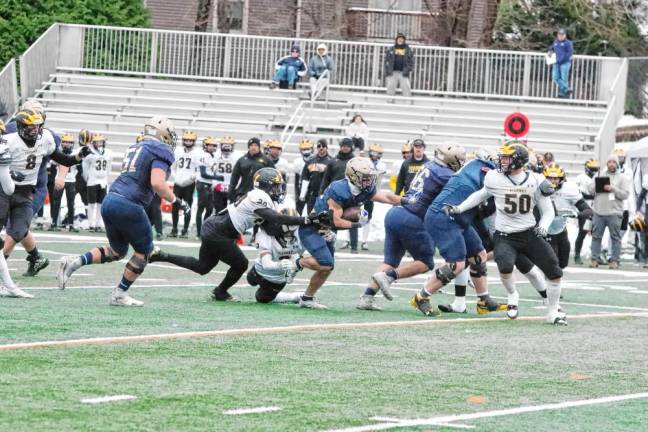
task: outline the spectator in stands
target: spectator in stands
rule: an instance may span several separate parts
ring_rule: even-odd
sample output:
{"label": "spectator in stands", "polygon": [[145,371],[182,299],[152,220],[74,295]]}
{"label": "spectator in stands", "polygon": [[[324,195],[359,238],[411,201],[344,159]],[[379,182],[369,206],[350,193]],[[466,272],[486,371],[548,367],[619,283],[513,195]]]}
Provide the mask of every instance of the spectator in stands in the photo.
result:
{"label": "spectator in stands", "polygon": [[619,265],[621,242],[620,230],[625,201],[629,195],[629,178],[620,172],[618,158],[615,154],[611,154],[607,161],[607,169],[601,173],[600,177],[609,178],[609,184],[605,184],[600,192],[596,192],[596,179],[589,187],[589,193],[594,194],[594,209],[591,254],[591,267],[598,267],[601,250],[601,245],[605,229],[608,228],[610,234],[611,252],[609,263],[610,269],[617,269]]}
{"label": "spectator in stands", "polygon": [[307,67],[305,61],[300,56],[301,48],[297,45],[293,45],[289,56],[282,57],[275,63],[275,73],[269,88],[274,89],[278,85],[282,88],[295,88],[299,77],[305,76],[307,73]]}
{"label": "spectator in stands", "polygon": [[398,86],[401,89],[403,96],[409,97],[411,94],[411,90],[409,76],[412,71],[414,64],[413,56],[411,48],[406,43],[406,36],[402,33],[398,33],[395,42],[394,46],[390,47],[385,57],[384,66],[384,73],[386,78],[387,92],[388,95],[394,95]]}
{"label": "spectator in stands", "polygon": [[421,139],[417,139],[412,142],[413,153],[412,158],[403,162],[397,179],[395,192],[398,196],[402,192],[406,193],[414,177],[419,170],[428,160],[427,156],[425,154],[425,142]]}
{"label": "spectator in stands", "polygon": [[353,143],[354,148],[360,152],[364,151],[365,142],[369,139],[369,129],[366,123],[363,118],[360,114],[356,113],[353,117],[350,123],[347,127],[345,131],[346,136],[350,137]]}
{"label": "spectator in stands", "polygon": [[255,172],[264,167],[273,167],[273,163],[266,156],[261,153],[261,144],[259,138],[253,137],[248,140],[248,151],[245,155],[238,159],[233,169],[229,187],[229,202],[235,202],[241,196],[253,189],[253,176]]}
{"label": "spectator in stands", "polygon": [[552,80],[558,85],[559,91],[558,98],[567,98],[572,94],[572,90],[569,86],[569,75],[571,67],[573,52],[573,43],[567,38],[565,29],[561,28],[557,33],[556,38],[549,49],[549,51],[555,54],[555,62],[552,66]]}
{"label": "spectator in stands", "polygon": [[327,84],[332,81],[336,68],[336,62],[328,55],[327,46],[321,42],[317,47],[316,54],[310,58],[308,65],[308,71],[310,87],[310,91],[311,97],[315,92],[315,86],[318,80],[327,70],[329,75],[322,80],[326,80]]}
{"label": "spectator in stands", "polygon": [[301,176],[302,181],[300,191],[299,201],[306,203],[308,213],[312,212],[316,199],[320,193],[321,185],[323,178],[328,166],[334,159],[328,154],[328,145],[325,138],[321,138],[317,143],[316,154],[312,156],[305,162]]}

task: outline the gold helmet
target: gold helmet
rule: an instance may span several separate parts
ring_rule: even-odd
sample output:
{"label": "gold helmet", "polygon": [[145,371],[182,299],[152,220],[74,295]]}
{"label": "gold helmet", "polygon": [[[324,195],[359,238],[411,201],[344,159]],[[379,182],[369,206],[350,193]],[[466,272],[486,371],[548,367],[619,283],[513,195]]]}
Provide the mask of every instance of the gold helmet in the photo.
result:
{"label": "gold helmet", "polygon": [[368,191],[375,186],[377,178],[377,174],[370,159],[363,157],[354,157],[346,164],[345,175],[351,184],[363,191]]}
{"label": "gold helmet", "polygon": [[597,159],[589,158],[585,163],[585,171],[588,176],[593,177],[600,169],[600,163]]}
{"label": "gold helmet", "polygon": [[61,144],[63,151],[63,152],[68,154],[71,153],[73,147],[75,142],[73,134],[68,132],[66,132],[61,135]]}
{"label": "gold helmet", "polygon": [[641,214],[637,214],[628,224],[632,231],[643,232],[646,228],[646,223],[643,216]]}
{"label": "gold helmet", "polygon": [[182,136],[182,143],[184,147],[190,148],[194,146],[197,139],[197,134],[193,131],[185,131]]}
{"label": "gold helmet", "polygon": [[[211,153],[213,153],[213,151],[215,151],[217,144],[218,146],[218,141],[215,137],[211,136],[206,136],[203,140],[202,146],[204,151]],[[210,152],[208,149],[208,146],[213,146],[213,147]]]}
{"label": "gold helmet", "polygon": [[376,160],[382,158],[384,152],[383,148],[380,144],[374,143],[369,146],[369,151],[368,153],[370,158]]}
{"label": "gold helmet", "polygon": [[304,138],[299,142],[298,147],[299,150],[302,155],[310,155],[312,152],[314,148],[314,143],[310,140],[306,138]]}
{"label": "gold helmet", "polygon": [[92,145],[96,151],[100,153],[101,154],[103,154],[105,149],[106,140],[105,136],[99,133],[93,135],[92,140]]}
{"label": "gold helmet", "polygon": [[463,166],[466,158],[466,152],[464,148],[457,144],[443,144],[436,147],[434,155],[436,161],[456,172]]}
{"label": "gold helmet", "polygon": [[[500,172],[509,173],[512,171],[526,166],[529,160],[529,151],[525,145],[521,142],[516,140],[512,140],[505,143],[498,148],[499,166]],[[510,157],[510,161],[508,165],[502,166],[502,157]]]}
{"label": "gold helmet", "polygon": [[6,127],[4,122],[0,119],[0,135],[5,134],[6,132]]}
{"label": "gold helmet", "polygon": [[151,136],[163,143],[167,144],[174,149],[176,144],[177,137],[173,123],[166,117],[155,115],[145,123],[144,130],[144,134]]}
{"label": "gold helmet", "polygon": [[28,147],[33,147],[41,136],[43,131],[44,119],[40,113],[30,110],[21,110],[15,117],[16,125],[18,134]]}
{"label": "gold helmet", "polygon": [[83,129],[79,132],[78,141],[80,146],[85,146],[91,143],[93,134],[87,129]]}
{"label": "gold helmet", "polygon": [[616,155],[620,164],[624,164],[625,162],[626,157],[626,153],[624,149],[622,148],[616,148],[613,150],[613,154]]}
{"label": "gold helmet", "polygon": [[[544,168],[543,174],[550,182],[552,186],[556,189],[560,189],[560,188],[565,180],[566,175],[564,169],[557,164],[553,163]],[[551,181],[554,179],[558,179],[558,182]]]}
{"label": "gold helmet", "polygon": [[404,144],[401,147],[401,153],[411,153],[412,151],[412,147],[410,143],[409,142]]}
{"label": "gold helmet", "polygon": [[225,136],[220,139],[220,149],[222,153],[230,153],[234,150],[234,146],[236,142],[234,138],[231,136]]}
{"label": "gold helmet", "polygon": [[267,148],[276,148],[283,149],[283,143],[279,140],[275,139],[271,139],[266,142],[268,142],[267,146],[269,147]]}

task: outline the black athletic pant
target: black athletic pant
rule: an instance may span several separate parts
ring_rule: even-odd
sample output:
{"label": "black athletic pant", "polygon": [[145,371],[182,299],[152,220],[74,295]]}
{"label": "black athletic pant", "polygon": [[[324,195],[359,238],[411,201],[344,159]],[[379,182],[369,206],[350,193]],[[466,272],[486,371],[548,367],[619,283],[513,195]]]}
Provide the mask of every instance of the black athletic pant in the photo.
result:
{"label": "black athletic pant", "polygon": [[[47,187],[48,194],[50,198],[50,206],[52,205],[52,201],[55,191],[55,187],[56,170],[52,170],[55,172],[53,174],[49,174],[48,176]],[[37,214],[38,217],[43,217],[44,213],[44,206],[45,205],[41,206]]]}
{"label": "black athletic pant", "polygon": [[549,280],[561,278],[563,273],[558,263],[558,259],[551,246],[546,240],[535,235],[531,229],[516,233],[504,233],[496,231],[494,235],[494,255],[497,266],[500,273],[508,274],[513,272],[514,266],[517,260],[518,255],[524,255],[542,271]]}
{"label": "black athletic pant", "polygon": [[253,266],[247,274],[247,282],[252,286],[259,286],[255,294],[256,301],[260,303],[268,303],[272,301],[277,297],[278,293],[282,291],[286,284],[285,283],[279,284],[271,282],[265,279],[257,273],[255,268]]}
{"label": "black athletic pant", "polygon": [[[202,235],[201,234],[201,229],[203,220],[208,218],[212,213],[214,205],[213,194],[213,189],[212,185],[207,183],[201,182],[197,182],[196,186],[198,193],[198,204],[196,216],[196,227],[198,236]],[[203,211],[204,213],[204,219],[203,216]]]}
{"label": "black athletic pant", "polygon": [[60,190],[54,190],[50,197],[50,209],[52,222],[52,226],[58,226],[58,221],[60,210],[64,189]]}
{"label": "black athletic pant", "polygon": [[570,249],[571,247],[568,237],[567,232],[567,228],[560,233],[555,235],[549,236],[549,241],[557,257],[560,268],[563,269],[567,267],[569,260]]}
{"label": "black athletic pant", "polygon": [[[185,186],[174,185],[173,189],[174,195],[178,198],[184,200],[191,207],[193,201],[193,197],[195,186],[195,182]],[[173,226],[172,230],[177,233],[177,229],[179,220],[179,207],[177,203],[173,204],[172,211],[172,222]],[[185,233],[187,232],[189,227],[191,215],[190,213],[184,213],[184,223],[182,232]]]}
{"label": "black athletic pant", "polygon": [[151,223],[154,227],[156,233],[161,235],[163,232],[163,228],[161,211],[160,207],[161,203],[160,197],[156,194],[155,194],[152,201],[147,210],[147,214]]}
{"label": "black athletic pant", "polygon": [[587,217],[579,216],[578,219],[578,227],[579,231],[575,241],[575,257],[580,257],[581,249],[582,251],[583,242],[588,232],[583,229],[585,223],[588,219]]}
{"label": "black athletic pant", "polygon": [[86,207],[88,203],[87,200],[87,184],[85,180],[81,174],[77,174],[76,179],[75,189],[77,194],[78,193],[81,197],[82,201]]}
{"label": "black athletic pant", "polygon": [[67,216],[64,222],[65,222],[69,225],[74,225],[74,212],[75,204],[76,188],[74,182],[65,182],[65,192],[67,204]]}

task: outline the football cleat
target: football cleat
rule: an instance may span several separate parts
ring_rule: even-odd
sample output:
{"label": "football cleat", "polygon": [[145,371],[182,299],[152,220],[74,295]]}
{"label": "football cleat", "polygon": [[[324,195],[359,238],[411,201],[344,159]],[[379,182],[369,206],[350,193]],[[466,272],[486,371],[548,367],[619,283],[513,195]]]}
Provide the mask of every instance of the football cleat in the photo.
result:
{"label": "football cleat", "polygon": [[212,299],[216,301],[229,302],[236,303],[240,302],[240,298],[236,296],[231,295],[230,293],[226,291],[222,291],[217,288],[213,288],[215,289],[212,292]]}
{"label": "football cleat", "polygon": [[485,299],[478,299],[476,306],[476,310],[478,314],[482,315],[490,312],[507,311],[507,304],[502,304],[495,302],[492,298],[488,297]]}
{"label": "football cleat", "polygon": [[517,305],[507,305],[507,314],[508,318],[512,319],[516,319],[517,318],[519,314],[518,307]]}
{"label": "football cleat", "polygon": [[440,304],[439,303],[438,308],[441,312],[450,313],[467,313],[467,307],[462,310],[455,310],[452,304]]}
{"label": "football cleat", "polygon": [[31,260],[29,256],[27,259],[29,263],[28,268],[23,274],[23,276],[28,277],[33,277],[37,275],[40,271],[46,268],[49,264],[49,260],[39,255],[35,259]]}
{"label": "football cleat", "polygon": [[188,238],[188,232],[185,230],[183,230],[179,236],[179,238],[183,238],[184,239]]}
{"label": "football cleat", "polygon": [[299,307],[303,308],[312,309],[328,309],[328,307],[316,301],[314,298],[309,300],[304,300],[301,296],[299,302]]}
{"label": "football cleat", "polygon": [[423,297],[417,293],[410,300],[410,305],[421,312],[427,316],[438,316],[442,313],[436,309],[432,307],[429,297],[427,298]]}
{"label": "football cleat", "polygon": [[390,286],[395,279],[389,276],[383,272],[379,272],[372,275],[372,279],[378,286],[386,299],[390,301],[393,300],[393,295],[390,290]]}
{"label": "football cleat", "polygon": [[34,298],[34,296],[24,291],[16,286],[12,287],[1,287],[0,294],[1,297],[22,298]]}
{"label": "football cleat", "polygon": [[381,311],[382,308],[375,304],[375,297],[371,295],[362,295],[357,303],[356,308],[360,310]]}
{"label": "football cleat", "polygon": [[160,250],[162,249],[158,246],[154,246],[154,248],[150,255],[149,254],[148,262],[151,263],[159,261],[167,262],[167,254]]}
{"label": "football cleat", "polygon": [[177,230],[172,230],[169,234],[168,236],[171,238],[175,238],[178,237],[178,233]]}
{"label": "football cleat", "polygon": [[56,278],[57,278],[58,286],[61,290],[65,289],[68,281],[73,272],[71,264],[77,258],[72,256],[66,256],[61,259],[57,273]]}
{"label": "football cleat", "polygon": [[286,304],[298,304],[300,299],[303,292],[279,292],[275,298],[271,303]]}
{"label": "football cleat", "polygon": [[114,287],[112,293],[111,299],[110,301],[110,305],[115,306],[140,307],[144,305],[144,301],[137,300],[131,297],[130,296],[127,291],[117,287]]}
{"label": "football cleat", "polygon": [[566,314],[562,312],[557,311],[553,311],[553,312],[548,313],[545,318],[545,322],[549,324],[566,326],[567,324],[566,318]]}

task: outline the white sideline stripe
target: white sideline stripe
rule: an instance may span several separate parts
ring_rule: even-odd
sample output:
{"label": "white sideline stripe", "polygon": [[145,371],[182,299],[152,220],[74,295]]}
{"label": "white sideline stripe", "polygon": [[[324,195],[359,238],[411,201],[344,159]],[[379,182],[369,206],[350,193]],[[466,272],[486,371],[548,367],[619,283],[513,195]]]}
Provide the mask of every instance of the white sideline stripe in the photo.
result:
{"label": "white sideline stripe", "polygon": [[83,398],[79,401],[82,403],[89,404],[97,404],[101,403],[118,401],[131,400],[137,399],[137,396],[127,395],[116,395],[112,396],[108,396],[88,398]]}
{"label": "white sideline stripe", "polygon": [[[445,428],[468,429],[475,429],[476,427],[472,425],[469,425],[457,423],[434,423],[433,426],[445,427]],[[388,423],[398,423],[402,422],[402,419],[395,418],[391,417],[383,417],[377,416],[375,417],[371,417],[370,420],[373,420]]]}
{"label": "white sideline stripe", "polygon": [[[506,317],[485,317],[483,318],[429,319],[424,319],[404,321],[358,322],[313,324],[307,324],[287,326],[228,329],[156,334],[103,337],[17,343],[0,345],[0,351],[35,348],[123,343],[159,340],[185,339],[202,337],[233,336],[238,336],[262,334],[275,334],[310,331],[354,329],[370,328],[420,326],[426,326],[483,322],[500,321],[498,322],[511,321]],[[568,320],[587,319],[637,317],[648,318],[648,313],[619,313],[615,312],[605,313],[570,315]],[[545,316],[523,316],[516,319],[516,321],[543,321]]]}
{"label": "white sideline stripe", "polygon": [[233,409],[224,411],[223,410],[223,414],[230,415],[255,414],[258,413],[274,412],[282,410],[282,408],[275,406],[270,406],[268,407],[246,408]]}
{"label": "white sideline stripe", "polygon": [[578,407],[631,400],[648,398],[648,392],[639,393],[580,400],[538,405],[525,406],[514,408],[480,412],[467,414],[439,416],[426,419],[403,420],[397,423],[385,423],[363,426],[340,429],[333,429],[327,430],[324,432],[365,432],[408,427],[438,425],[441,423],[451,423],[457,421],[471,420],[483,418],[488,418],[543,411]]}

